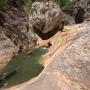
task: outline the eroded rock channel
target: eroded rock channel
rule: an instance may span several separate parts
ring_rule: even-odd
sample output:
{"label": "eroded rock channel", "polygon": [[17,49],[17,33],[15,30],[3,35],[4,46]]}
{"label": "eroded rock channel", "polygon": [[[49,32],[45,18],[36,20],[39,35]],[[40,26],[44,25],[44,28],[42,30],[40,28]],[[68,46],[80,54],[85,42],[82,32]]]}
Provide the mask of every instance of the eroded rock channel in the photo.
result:
{"label": "eroded rock channel", "polygon": [[[25,7],[26,0],[19,0],[21,1],[14,0],[10,0],[9,4],[11,5],[6,8],[0,9],[0,61],[0,86],[0,90],[4,90],[10,87],[8,90],[42,90],[42,88],[45,90],[89,90],[90,88],[90,42],[89,44],[90,38],[89,39],[90,33],[90,23],[87,19],[84,23],[84,19],[82,24],[72,25],[76,23],[71,21],[71,26],[67,26],[63,27],[65,23],[62,21],[65,21],[63,16],[64,14],[58,5],[54,2],[37,2],[33,3],[31,8],[31,12],[29,14]],[[81,2],[79,8],[82,8]],[[31,33],[33,29],[34,33]],[[89,14],[87,16],[90,18]],[[68,25],[70,25],[70,24],[68,21]],[[42,44],[39,43],[42,42]],[[89,12],[89,7],[88,10]],[[84,13],[81,18],[82,18]],[[48,47],[49,44],[49,49]],[[15,57],[12,56],[17,56]]]}

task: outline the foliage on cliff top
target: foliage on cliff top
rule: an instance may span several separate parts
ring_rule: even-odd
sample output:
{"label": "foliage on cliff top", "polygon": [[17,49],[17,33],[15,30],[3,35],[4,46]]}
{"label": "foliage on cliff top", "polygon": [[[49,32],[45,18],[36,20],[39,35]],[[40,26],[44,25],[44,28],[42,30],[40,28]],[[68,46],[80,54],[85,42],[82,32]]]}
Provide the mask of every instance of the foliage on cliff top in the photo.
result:
{"label": "foliage on cliff top", "polygon": [[58,4],[59,4],[59,5],[64,12],[70,12],[73,7],[75,0],[28,0],[29,4],[28,2],[28,6],[29,10],[30,10],[32,3],[37,2],[35,1],[41,2],[54,1]]}
{"label": "foliage on cliff top", "polygon": [[6,7],[7,7],[9,0],[0,0],[0,9]]}
{"label": "foliage on cliff top", "polygon": [[[51,1],[54,1],[58,3],[63,11],[65,12],[69,12],[72,8],[74,4],[74,1],[76,0],[51,0]],[[50,0],[26,0],[27,1],[27,5],[26,5],[29,11],[32,5],[32,3],[37,2],[43,2],[50,1]],[[13,0],[0,0],[0,9],[3,8],[7,8],[7,7],[10,1],[11,2]]]}
{"label": "foliage on cliff top", "polygon": [[71,11],[75,2],[75,0],[56,0],[56,2],[60,5],[61,9],[65,12],[67,12]]}

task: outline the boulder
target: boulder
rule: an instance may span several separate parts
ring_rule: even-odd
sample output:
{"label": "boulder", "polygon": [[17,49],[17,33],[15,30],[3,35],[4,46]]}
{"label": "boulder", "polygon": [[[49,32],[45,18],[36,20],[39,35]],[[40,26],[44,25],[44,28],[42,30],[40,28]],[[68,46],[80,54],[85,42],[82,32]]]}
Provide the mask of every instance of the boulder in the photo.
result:
{"label": "boulder", "polygon": [[47,3],[41,2],[36,2],[32,4],[31,12],[30,16],[30,20],[33,26],[35,27],[43,33],[47,33],[47,32],[51,31],[57,27],[59,27],[62,21],[63,17],[61,10],[59,6],[60,5],[58,5],[54,2],[45,2]]}

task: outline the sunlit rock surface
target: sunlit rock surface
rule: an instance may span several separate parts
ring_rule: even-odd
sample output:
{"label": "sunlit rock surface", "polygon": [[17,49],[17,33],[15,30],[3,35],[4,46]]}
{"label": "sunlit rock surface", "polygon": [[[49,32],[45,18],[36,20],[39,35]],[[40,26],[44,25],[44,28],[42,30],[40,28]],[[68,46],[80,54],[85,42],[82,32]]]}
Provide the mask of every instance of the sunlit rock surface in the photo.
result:
{"label": "sunlit rock surface", "polygon": [[46,32],[50,31],[55,28],[59,26],[60,26],[60,25],[62,21],[62,16],[63,18],[61,10],[59,6],[60,5],[58,5],[54,2],[45,2],[47,3],[40,2],[36,2],[32,4],[31,12],[30,16],[30,20],[34,27],[38,28],[42,33],[48,33]]}
{"label": "sunlit rock surface", "polygon": [[[20,86],[9,89],[10,90],[42,90],[42,89],[45,90],[90,90],[90,23],[85,24],[84,22],[83,24],[70,26],[66,27],[65,26],[65,31],[60,34],[59,32],[58,37],[55,38],[56,40],[57,41],[57,38],[59,39],[59,35],[63,40],[62,41],[63,45],[60,46],[56,52],[54,50],[54,54],[50,57],[48,58],[49,62],[47,63],[45,68],[44,70],[35,80],[29,81],[24,84],[20,85]],[[63,42],[66,40],[66,41],[64,44]],[[61,43],[59,42],[57,42],[57,43]],[[56,46],[55,44],[54,46]],[[65,37],[66,36],[68,37]],[[64,37],[66,38],[63,38]]]}

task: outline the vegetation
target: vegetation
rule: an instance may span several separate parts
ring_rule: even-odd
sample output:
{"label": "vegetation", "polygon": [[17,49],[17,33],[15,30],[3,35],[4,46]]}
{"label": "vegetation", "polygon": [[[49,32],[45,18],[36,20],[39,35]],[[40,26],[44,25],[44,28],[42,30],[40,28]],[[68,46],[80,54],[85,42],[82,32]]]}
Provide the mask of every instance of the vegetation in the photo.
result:
{"label": "vegetation", "polygon": [[[73,7],[75,0],[52,0],[50,1],[54,1],[59,4],[59,5],[63,11],[68,13],[69,12],[70,12]],[[37,1],[42,2],[40,1],[44,2],[49,1],[51,0],[28,0],[29,4],[28,2],[28,7],[30,11],[32,3]]]}
{"label": "vegetation", "polygon": [[70,12],[73,7],[75,0],[58,0],[55,2],[59,3],[59,4],[61,8],[64,12]]}
{"label": "vegetation", "polygon": [[[72,8],[75,0],[51,0],[57,2],[60,6],[63,11],[65,12],[69,12]],[[42,2],[51,1],[49,0],[28,0],[27,5],[26,5],[29,10],[31,9],[31,7],[32,3],[37,1]],[[0,0],[0,9],[8,6],[8,3],[12,0]]]}
{"label": "vegetation", "polygon": [[0,9],[6,7],[8,4],[9,0],[0,0]]}
{"label": "vegetation", "polygon": [[26,4],[28,10],[30,10],[32,5],[32,3],[37,2],[45,2],[50,0],[28,0],[27,6]]}

